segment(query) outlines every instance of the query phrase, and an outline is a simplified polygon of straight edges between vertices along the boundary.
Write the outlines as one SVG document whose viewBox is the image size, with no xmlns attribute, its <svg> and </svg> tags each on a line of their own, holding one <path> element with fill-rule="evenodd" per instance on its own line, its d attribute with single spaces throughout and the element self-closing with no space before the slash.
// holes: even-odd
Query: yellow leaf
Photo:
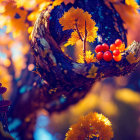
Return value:
<svg viewBox="0 0 140 140">
<path fill-rule="evenodd" d="M 135 55 L 135 53 L 131 53 L 130 51 L 129 55 L 126 56 L 127 61 L 131 64 L 136 63 L 139 61 L 140 61 L 140 58 L 136 58 Z"/>
<path fill-rule="evenodd" d="M 75 31 L 73 32 L 72 32 L 71 36 L 68 40 L 68 42 L 64 45 L 66 46 L 70 45 L 74 45 L 79 39 L 84 40 L 85 36 L 86 33 L 86 39 L 87 37 L 86 41 L 90 42 L 94 42 L 97 37 L 97 35 L 98 27 L 95 26 L 96 24 L 94 20 L 93 20 L 91 15 L 87 12 L 84 12 L 84 10 L 79 8 L 75 9 L 72 7 L 69 11 L 64 13 L 63 17 L 60 18 L 59 21 L 62 26 L 63 26 L 63 30 L 68 30 L 72 29 Z"/>
<path fill-rule="evenodd" d="M 96 57 L 95 59 L 94 54 L 91 54 L 93 53 L 89 50 L 90 51 L 86 51 L 86 55 L 85 59 L 87 63 L 91 63 L 96 61 Z M 84 59 L 83 55 L 79 55 L 79 59 L 76 61 L 79 63 L 84 63 Z"/>
<path fill-rule="evenodd" d="M 95 78 L 97 74 L 96 71 L 97 73 L 98 68 L 93 64 L 90 70 L 89 71 L 89 75 L 87 75 L 87 78 Z"/>
</svg>

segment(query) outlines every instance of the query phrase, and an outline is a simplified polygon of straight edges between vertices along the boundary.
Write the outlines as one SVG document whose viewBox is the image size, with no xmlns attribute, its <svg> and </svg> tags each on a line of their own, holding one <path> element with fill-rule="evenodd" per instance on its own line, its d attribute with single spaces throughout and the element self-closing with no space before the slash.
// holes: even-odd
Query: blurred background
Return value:
<svg viewBox="0 0 140 140">
<path fill-rule="evenodd" d="M 23 112 L 22 109 L 25 111 L 27 109 L 23 109 L 30 100 L 29 96 L 31 96 L 30 91 L 37 83 L 39 77 L 34 71 L 35 67 L 33 58 L 31 54 L 30 47 L 30 32 L 31 32 L 36 18 L 42 9 L 50 4 L 50 0 L 32 0 L 28 1 L 22 0 L 24 1 L 16 1 L 16 7 L 12 1 L 5 1 L 0 3 L 0 48 L 0 82 L 7 88 L 7 92 L 3 96 L 3 98 L 11 100 L 12 104 L 9 110 L 8 117 L 8 123 L 10 134 L 17 140 L 26 140 L 30 139 L 39 140 L 63 140 L 67 131 L 72 124 L 76 123 L 80 116 L 84 115 L 90 112 L 96 112 L 101 113 L 108 117 L 112 124 L 114 135 L 114 140 L 140 140 L 140 65 L 130 74 L 123 77 L 116 77 L 104 79 L 100 81 L 95 83 L 90 91 L 84 99 L 80 100 L 77 104 L 71 105 L 68 109 L 58 113 L 55 112 L 50 115 L 43 108 L 32 113 L 28 112 Z M 134 27 L 128 27 L 128 32 L 127 36 L 129 45 L 133 40 L 140 41 L 140 15 L 138 14 L 134 19 L 133 23 Z M 21 7 L 25 7 L 23 11 Z M 140 3 L 140 1 L 137 0 L 137 3 Z M 23 22 L 26 20 L 28 22 Z"/>
</svg>

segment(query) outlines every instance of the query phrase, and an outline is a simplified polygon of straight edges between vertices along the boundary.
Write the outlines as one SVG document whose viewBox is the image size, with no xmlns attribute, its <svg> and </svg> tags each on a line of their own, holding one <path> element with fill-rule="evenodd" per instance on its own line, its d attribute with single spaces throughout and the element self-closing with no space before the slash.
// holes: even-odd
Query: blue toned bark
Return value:
<svg viewBox="0 0 140 140">
<path fill-rule="evenodd" d="M 71 104 L 75 103 L 85 96 L 90 89 L 94 82 L 102 78 L 115 76 L 119 76 L 127 74 L 134 70 L 134 68 L 138 65 L 139 59 L 139 50 L 140 44 L 134 41 L 126 51 L 122 55 L 122 59 L 120 62 L 116 62 L 113 60 L 109 62 L 103 61 L 98 62 L 94 63 L 84 64 L 78 63 L 72 60 L 68 57 L 62 52 L 58 41 L 54 37 L 51 29 L 56 27 L 51 27 L 52 25 L 50 19 L 52 14 L 56 10 L 52 11 L 51 6 L 46 10 L 42 11 L 34 26 L 34 30 L 32 34 L 32 49 L 36 63 L 37 68 L 37 72 L 46 83 L 41 87 L 46 87 L 46 92 L 44 92 L 45 98 L 43 99 L 46 109 L 51 112 L 65 108 Z M 126 44 L 125 31 L 121 25 L 123 32 L 122 30 L 122 34 L 116 32 L 112 32 L 114 39 L 119 36 Z M 62 105 L 60 102 L 60 98 L 64 97 L 65 101 Z M 63 9 L 61 6 L 56 8 L 58 9 L 62 10 Z M 63 34 L 60 27 L 60 33 Z M 64 38 L 62 43 L 66 41 Z M 105 39 L 108 36 L 106 35 Z M 65 7 L 64 10 L 65 12 Z"/>
</svg>

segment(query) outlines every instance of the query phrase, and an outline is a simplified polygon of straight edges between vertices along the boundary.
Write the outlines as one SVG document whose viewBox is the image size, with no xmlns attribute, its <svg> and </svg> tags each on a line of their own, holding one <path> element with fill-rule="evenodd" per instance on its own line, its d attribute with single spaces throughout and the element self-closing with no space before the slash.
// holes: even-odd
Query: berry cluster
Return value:
<svg viewBox="0 0 140 140">
<path fill-rule="evenodd" d="M 104 43 L 101 45 L 97 45 L 95 49 L 96 54 L 97 53 L 96 57 L 98 61 L 99 59 L 99 61 L 103 59 L 108 62 L 112 60 L 113 59 L 117 62 L 121 61 L 122 57 L 120 52 L 122 52 L 118 49 L 121 47 L 122 43 L 123 42 L 119 39 L 117 39 L 114 44 L 111 44 L 109 48 L 108 44 Z"/>
</svg>

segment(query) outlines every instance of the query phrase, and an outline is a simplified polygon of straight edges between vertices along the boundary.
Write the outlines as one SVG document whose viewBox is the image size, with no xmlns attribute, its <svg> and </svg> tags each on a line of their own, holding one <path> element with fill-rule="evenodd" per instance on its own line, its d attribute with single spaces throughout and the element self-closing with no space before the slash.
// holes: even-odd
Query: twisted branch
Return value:
<svg viewBox="0 0 140 140">
<path fill-rule="evenodd" d="M 47 92 L 45 93 L 46 101 L 45 99 L 46 104 L 60 99 L 63 96 L 68 100 L 63 106 L 65 105 L 64 109 L 71 102 L 76 102 L 83 97 L 84 97 L 94 82 L 101 79 L 102 78 L 115 76 L 119 76 L 127 74 L 133 71 L 136 66 L 138 65 L 139 61 L 139 57 L 140 43 L 134 41 L 130 46 L 128 50 L 124 52 L 122 56 L 122 61 L 118 62 L 113 61 L 109 62 L 102 61 L 93 63 L 85 64 L 78 63 L 70 59 L 66 56 L 64 54 L 51 35 L 49 29 L 50 23 L 49 25 L 49 20 L 51 11 L 51 7 L 50 7 L 46 10 L 42 11 L 42 12 L 37 20 L 35 24 L 34 29 L 32 36 L 32 48 L 34 55 L 37 67 L 37 70 L 40 76 L 46 81 L 47 85 Z M 62 105 L 61 104 L 57 105 L 52 106 L 54 107 L 46 107 L 47 110 L 52 111 L 61 109 Z M 131 63 L 131 59 L 135 59 L 136 60 Z M 69 99 L 73 98 L 73 101 L 70 101 Z M 78 98 L 76 95 L 78 92 Z"/>
</svg>

